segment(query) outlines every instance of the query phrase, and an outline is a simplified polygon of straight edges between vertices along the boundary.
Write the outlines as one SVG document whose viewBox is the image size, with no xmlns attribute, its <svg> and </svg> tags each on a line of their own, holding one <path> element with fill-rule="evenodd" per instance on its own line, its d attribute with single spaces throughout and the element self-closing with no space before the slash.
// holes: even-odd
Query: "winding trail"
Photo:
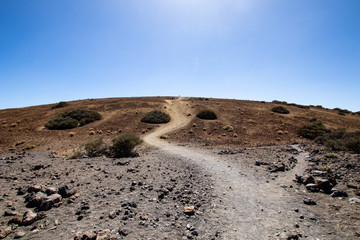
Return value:
<svg viewBox="0 0 360 240">
<path fill-rule="evenodd" d="M 298 163 L 296 167 L 274 181 L 269 181 L 265 177 L 240 167 L 240 165 L 224 161 L 224 158 L 208 150 L 175 145 L 159 138 L 163 134 L 179 129 L 190 123 L 191 118 L 186 115 L 190 109 L 182 98 L 172 100 L 168 100 L 166 104 L 166 108 L 172 119 L 170 123 L 162 126 L 155 131 L 145 136 L 144 141 L 148 144 L 157 148 L 162 152 L 169 155 L 195 164 L 205 171 L 212 175 L 213 181 L 214 198 L 213 209 L 211 213 L 211 217 L 206 224 L 219 227 L 222 231 L 222 239 L 274 239 L 274 233 L 278 232 L 283 229 L 294 229 L 294 224 L 296 220 L 296 216 L 293 209 L 299 204 L 294 200 L 295 196 L 279 186 L 281 184 L 291 184 L 291 180 L 295 173 L 302 172 L 305 166 L 304 160 L 308 154 L 300 151 L 299 155 L 297 155 Z"/>
</svg>

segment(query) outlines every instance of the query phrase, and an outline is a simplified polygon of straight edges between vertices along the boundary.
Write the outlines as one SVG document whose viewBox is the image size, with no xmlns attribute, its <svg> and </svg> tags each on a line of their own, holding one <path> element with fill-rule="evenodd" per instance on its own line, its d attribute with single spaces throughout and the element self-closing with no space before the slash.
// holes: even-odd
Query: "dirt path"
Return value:
<svg viewBox="0 0 360 240">
<path fill-rule="evenodd" d="M 294 226 L 299 219 L 294 209 L 298 208 L 299 203 L 290 191 L 284 187 L 292 184 L 291 180 L 295 173 L 303 172 L 305 165 L 305 159 L 307 154 L 301 151 L 297 156 L 298 163 L 295 168 L 273 181 L 270 181 L 260 174 L 255 174 L 238 164 L 226 161 L 218 155 L 209 150 L 180 146 L 169 143 L 165 140 L 158 139 L 161 135 L 173 131 L 182 127 L 189 123 L 191 118 L 186 116 L 187 107 L 185 102 L 180 99 L 167 101 L 167 109 L 172 118 L 170 123 L 161 127 L 154 132 L 148 135 L 144 139 L 146 143 L 156 147 L 162 152 L 185 161 L 195 163 L 207 172 L 211 174 L 214 186 L 210 186 L 215 191 L 213 207 L 211 211 L 210 218 L 206 224 L 217 226 L 222 233 L 222 238 L 227 239 L 275 239 L 276 233 L 284 230 L 289 231 L 296 231 Z M 312 229 L 314 233 L 322 231 L 319 229 Z M 237 160 L 241 163 L 241 158 Z M 299 150 L 297 146 L 293 146 Z"/>
</svg>

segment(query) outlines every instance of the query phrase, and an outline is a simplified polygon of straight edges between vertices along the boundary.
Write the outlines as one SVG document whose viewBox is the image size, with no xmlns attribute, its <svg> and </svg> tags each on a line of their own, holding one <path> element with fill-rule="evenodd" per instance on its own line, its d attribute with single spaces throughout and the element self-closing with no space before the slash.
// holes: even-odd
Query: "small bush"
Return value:
<svg viewBox="0 0 360 240">
<path fill-rule="evenodd" d="M 300 127 L 297 131 L 298 135 L 308 139 L 313 140 L 318 137 L 322 136 L 329 131 L 321 122 L 317 122 L 311 125 L 306 125 L 302 127 Z"/>
<path fill-rule="evenodd" d="M 346 151 L 351 151 L 356 153 L 360 153 L 360 131 L 356 132 L 347 132 L 344 130 L 338 130 L 336 131 L 327 133 L 322 136 L 315 139 L 316 142 L 320 143 L 333 150 L 337 150 L 337 151 L 341 150 Z"/>
<path fill-rule="evenodd" d="M 130 134 L 125 134 L 127 133 L 119 135 L 119 136 L 112 140 L 113 144 L 112 150 L 113 150 L 115 157 L 126 157 L 136 155 L 132 152 L 134 148 L 134 147 L 142 143 L 142 141 L 138 136 Z"/>
<path fill-rule="evenodd" d="M 70 105 L 66 102 L 61 101 L 61 102 L 58 103 L 52 106 L 51 109 L 62 108 L 67 106 Z"/>
<path fill-rule="evenodd" d="M 50 130 L 55 130 L 70 129 L 85 125 L 90 123 L 101 119 L 101 115 L 98 112 L 85 110 L 77 109 L 79 110 L 71 110 L 57 115 L 45 125 L 46 128 Z"/>
<path fill-rule="evenodd" d="M 217 119 L 217 115 L 213 110 L 205 109 L 198 112 L 197 117 L 201 119 L 210 120 L 212 120 Z"/>
<path fill-rule="evenodd" d="M 233 127 L 229 125 L 226 125 L 222 127 L 224 130 L 228 131 L 232 131 L 234 128 Z"/>
<path fill-rule="evenodd" d="M 327 153 L 329 154 L 325 154 L 324 157 L 326 159 L 331 159 L 338 158 L 338 156 L 337 155 L 332 153 Z"/>
<path fill-rule="evenodd" d="M 288 110 L 285 108 L 281 106 L 275 106 L 277 107 L 273 107 L 272 110 L 273 112 L 283 114 L 288 114 L 290 113 L 289 110 Z"/>
<path fill-rule="evenodd" d="M 85 142 L 84 148 L 86 152 L 87 155 L 91 157 L 99 156 L 103 154 L 105 150 L 105 144 L 102 138 L 100 138 L 86 143 Z"/>
<path fill-rule="evenodd" d="M 33 149 L 37 147 L 36 145 L 28 145 L 24 147 L 23 150 L 29 150 Z"/>
<path fill-rule="evenodd" d="M 171 119 L 169 115 L 163 112 L 156 110 L 151 112 L 150 112 L 145 115 L 141 120 L 141 122 L 150 123 L 155 124 L 168 123 Z"/>
<path fill-rule="evenodd" d="M 324 172 L 331 172 L 331 167 L 327 165 L 323 165 L 325 166 L 320 166 L 320 170 Z"/>
</svg>

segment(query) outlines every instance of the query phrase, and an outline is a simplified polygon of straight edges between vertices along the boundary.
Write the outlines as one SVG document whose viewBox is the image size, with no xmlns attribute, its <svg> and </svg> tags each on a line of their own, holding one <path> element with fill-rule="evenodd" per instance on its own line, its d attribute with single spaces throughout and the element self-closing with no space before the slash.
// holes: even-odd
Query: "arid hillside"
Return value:
<svg viewBox="0 0 360 240">
<path fill-rule="evenodd" d="M 32 151 L 46 151 L 57 152 L 61 155 L 65 155 L 75 149 L 80 145 L 88 141 L 103 137 L 105 141 L 109 141 L 121 132 L 133 133 L 141 136 L 151 131 L 159 125 L 142 123 L 141 119 L 148 111 L 157 110 L 167 111 L 164 101 L 174 97 L 140 97 L 138 98 L 125 98 L 91 99 L 68 102 L 67 106 L 60 108 L 52 108 L 54 104 L 15 109 L 0 110 L 0 151 L 4 152 L 21 150 L 27 146 L 34 147 Z M 338 110 L 330 110 L 319 107 L 302 108 L 297 105 L 289 105 L 281 103 L 221 99 L 185 98 L 188 108 L 186 113 L 192 122 L 180 130 L 171 133 L 166 136 L 172 141 L 205 146 L 237 146 L 241 147 L 252 146 L 282 145 L 297 142 L 304 142 L 308 141 L 297 135 L 296 130 L 314 118 L 321 121 L 328 129 L 345 129 L 349 131 L 360 130 L 360 115 L 351 113 L 340 116 Z M 43 126 L 57 114 L 73 109 L 95 110 L 102 115 L 102 119 L 83 126 L 67 130 L 48 130 Z M 196 113 L 202 109 L 210 109 L 216 112 L 218 119 L 214 120 L 203 120 L 196 117 Z M 283 106 L 291 112 L 288 114 L 281 114 L 272 112 L 272 108 L 279 105 Z M 227 129 L 223 128 L 228 125 Z"/>
</svg>

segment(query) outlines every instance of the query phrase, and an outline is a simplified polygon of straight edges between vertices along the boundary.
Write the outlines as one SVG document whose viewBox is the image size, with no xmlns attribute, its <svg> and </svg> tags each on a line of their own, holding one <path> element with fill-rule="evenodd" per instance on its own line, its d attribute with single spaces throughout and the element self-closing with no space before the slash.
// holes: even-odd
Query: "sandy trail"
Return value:
<svg viewBox="0 0 360 240">
<path fill-rule="evenodd" d="M 214 203 L 210 218 L 205 224 L 220 227 L 223 239 L 274 239 L 275 233 L 285 229 L 292 230 L 297 219 L 294 213 L 294 207 L 299 203 L 295 201 L 294 195 L 279 186 L 281 184 L 291 184 L 291 180 L 295 173 L 302 172 L 305 166 L 304 161 L 307 154 L 301 151 L 297 157 L 298 163 L 296 167 L 276 180 L 269 182 L 264 176 L 256 175 L 237 164 L 230 163 L 211 151 L 207 150 L 175 145 L 158 138 L 164 134 L 176 130 L 185 126 L 191 121 L 191 117 L 186 116 L 189 110 L 185 102 L 180 98 L 175 100 L 169 100 L 167 103 L 167 110 L 172 119 L 170 123 L 162 126 L 154 132 L 148 135 L 143 139 L 146 143 L 158 148 L 160 151 L 173 157 L 196 164 L 211 175 L 213 179 Z"/>
</svg>

